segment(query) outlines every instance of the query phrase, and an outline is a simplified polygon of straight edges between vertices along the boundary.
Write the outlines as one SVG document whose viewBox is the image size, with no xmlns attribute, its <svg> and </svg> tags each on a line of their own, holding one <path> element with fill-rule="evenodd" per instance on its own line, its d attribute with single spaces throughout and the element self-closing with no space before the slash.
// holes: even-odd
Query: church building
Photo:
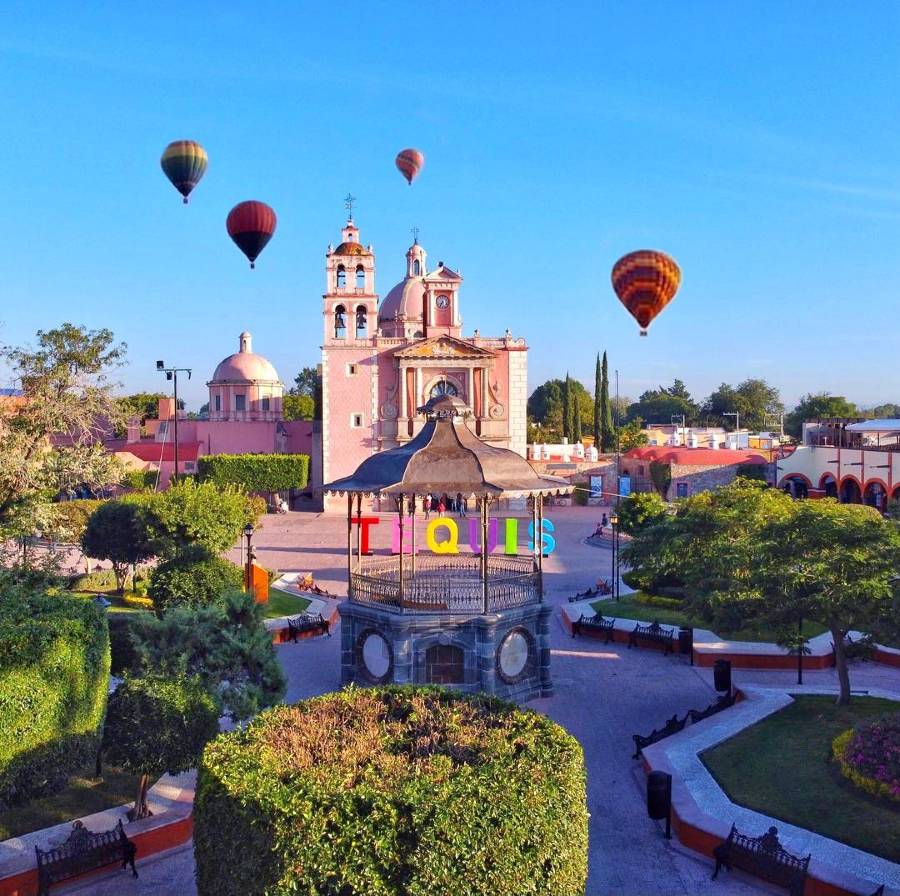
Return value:
<svg viewBox="0 0 900 896">
<path fill-rule="evenodd" d="M 467 423 L 475 434 L 489 444 L 526 454 L 527 346 L 524 339 L 513 337 L 509 329 L 502 337 L 482 337 L 477 329 L 464 337 L 460 300 L 462 276 L 441 261 L 429 271 L 426 252 L 416 239 L 405 255 L 405 275 L 380 303 L 375 281 L 375 255 L 371 245 L 364 245 L 351 215 L 342 231 L 341 243 L 326 251 L 326 290 L 323 297 L 322 392 L 322 428 L 318 462 L 312 465 L 319 484 L 350 475 L 370 454 L 405 444 L 419 432 L 426 420 L 416 412 L 431 398 L 445 393 L 463 400 L 471 413 Z"/>
</svg>

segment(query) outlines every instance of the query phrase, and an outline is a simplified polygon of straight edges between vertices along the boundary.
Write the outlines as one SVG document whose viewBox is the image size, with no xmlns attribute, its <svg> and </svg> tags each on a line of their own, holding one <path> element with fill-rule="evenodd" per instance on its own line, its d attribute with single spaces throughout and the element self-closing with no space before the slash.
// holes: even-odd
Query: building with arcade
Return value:
<svg viewBox="0 0 900 896">
<path fill-rule="evenodd" d="M 339 245 L 329 245 L 325 257 L 326 288 L 323 296 L 322 389 L 322 426 L 312 466 L 316 485 L 350 475 L 366 458 L 381 451 L 406 445 L 417 436 L 426 422 L 416 410 L 441 394 L 460 399 L 469 410 L 474 434 L 488 444 L 526 456 L 527 344 L 508 330 L 502 337 L 484 337 L 476 330 L 464 336 L 460 296 L 463 276 L 441 261 L 429 270 L 426 251 L 416 238 L 405 254 L 405 275 L 380 302 L 376 287 L 376 258 L 372 245 L 364 245 L 351 215 L 342 231 Z M 326 496 L 326 509 L 333 509 Z"/>
</svg>

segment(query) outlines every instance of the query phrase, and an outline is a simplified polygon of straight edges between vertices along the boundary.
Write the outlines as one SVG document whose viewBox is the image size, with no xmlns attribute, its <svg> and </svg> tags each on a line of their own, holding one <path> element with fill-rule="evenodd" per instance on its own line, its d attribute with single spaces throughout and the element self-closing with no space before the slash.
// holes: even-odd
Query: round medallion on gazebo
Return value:
<svg viewBox="0 0 900 896">
<path fill-rule="evenodd" d="M 366 459 L 351 476 L 323 486 L 327 493 L 347 495 L 348 600 L 339 607 L 342 620 L 342 679 L 344 683 L 442 683 L 464 690 L 481 690 L 518 700 L 551 694 L 548 629 L 550 609 L 543 601 L 542 566 L 543 498 L 572 491 L 566 480 L 538 476 L 527 462 L 515 452 L 485 444 L 466 427 L 464 402 L 444 393 L 431 399 L 421 410 L 427 423 L 409 443 Z M 475 500 L 479 541 L 471 553 L 419 553 L 416 544 L 416 510 L 423 495 L 461 495 L 466 501 Z M 364 557 L 358 531 L 356 546 L 353 542 L 353 515 L 360 516 L 363 496 L 376 496 L 396 507 L 399 549 L 394 555 Z M 525 498 L 531 513 L 531 545 L 524 555 L 491 553 L 491 517 L 502 498 Z"/>
</svg>

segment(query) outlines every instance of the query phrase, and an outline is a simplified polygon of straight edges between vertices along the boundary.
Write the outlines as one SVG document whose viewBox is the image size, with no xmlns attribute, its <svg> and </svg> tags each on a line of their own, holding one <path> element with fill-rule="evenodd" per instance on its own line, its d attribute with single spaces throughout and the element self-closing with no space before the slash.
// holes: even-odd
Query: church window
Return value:
<svg viewBox="0 0 900 896">
<path fill-rule="evenodd" d="M 454 384 L 445 380 L 440 380 L 431 388 L 429 396 L 431 398 L 436 398 L 445 395 L 454 396 L 458 396 L 458 389 Z"/>
<path fill-rule="evenodd" d="M 351 420 L 351 428 L 361 428 L 363 425 L 363 414 L 353 414 Z"/>
<path fill-rule="evenodd" d="M 365 272 L 364 268 L 361 264 L 356 267 L 356 288 L 362 291 L 365 287 Z"/>
<path fill-rule="evenodd" d="M 270 410 L 270 397 L 263 397 L 261 400 L 261 410 L 267 412 Z"/>
<path fill-rule="evenodd" d="M 216 394 L 214 400 L 214 407 L 216 412 L 221 412 L 221 396 L 218 394 Z"/>
<path fill-rule="evenodd" d="M 367 311 L 365 306 L 359 305 L 356 310 L 356 338 L 367 338 Z"/>
<path fill-rule="evenodd" d="M 357 364 L 347 364 L 347 376 L 353 376 L 357 374 Z"/>
<path fill-rule="evenodd" d="M 419 260 L 415 259 L 413 263 L 413 276 L 421 276 L 421 265 Z"/>
<path fill-rule="evenodd" d="M 345 268 L 343 264 L 339 264 L 337 268 L 336 283 L 337 288 L 341 289 L 345 288 L 346 284 L 346 273 Z"/>
<path fill-rule="evenodd" d="M 334 315 L 334 334 L 336 339 L 342 339 L 346 338 L 346 310 L 343 305 L 339 305 L 335 308 Z"/>
<path fill-rule="evenodd" d="M 235 410 L 239 412 L 246 411 L 246 396 L 243 394 L 235 394 Z"/>
</svg>

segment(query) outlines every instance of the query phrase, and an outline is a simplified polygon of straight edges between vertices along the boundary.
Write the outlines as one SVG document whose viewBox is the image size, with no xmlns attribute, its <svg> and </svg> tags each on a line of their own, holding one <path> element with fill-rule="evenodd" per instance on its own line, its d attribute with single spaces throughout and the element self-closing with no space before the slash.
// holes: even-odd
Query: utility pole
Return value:
<svg viewBox="0 0 900 896">
<path fill-rule="evenodd" d="M 157 371 L 166 373 L 166 379 L 173 382 L 174 416 L 174 480 L 177 481 L 179 466 L 178 417 L 178 403 L 177 376 L 179 372 L 186 372 L 189 380 L 191 377 L 192 369 L 172 367 L 167 369 L 163 360 L 157 360 L 156 365 Z"/>
</svg>

